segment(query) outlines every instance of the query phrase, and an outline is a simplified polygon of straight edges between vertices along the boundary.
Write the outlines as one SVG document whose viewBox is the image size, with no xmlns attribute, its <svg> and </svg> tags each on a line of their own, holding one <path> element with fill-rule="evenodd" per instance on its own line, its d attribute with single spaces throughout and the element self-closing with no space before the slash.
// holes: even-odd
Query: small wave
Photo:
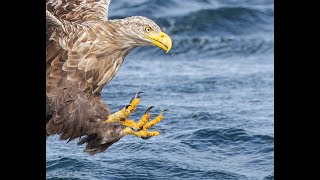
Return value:
<svg viewBox="0 0 320 180">
<path fill-rule="evenodd" d="M 235 57 L 253 57 L 257 55 L 266 55 L 274 53 L 274 39 L 265 39 L 261 37 L 254 37 L 240 36 L 236 37 L 232 36 L 203 37 L 192 37 L 185 38 L 187 37 L 173 39 L 174 45 L 170 53 L 175 56 L 180 55 L 191 57 L 203 58 L 212 57 L 224 58 Z M 136 53 L 141 54 L 142 58 L 150 58 L 150 54 L 163 55 L 163 52 L 158 49 L 154 48 L 140 48 Z"/>
<path fill-rule="evenodd" d="M 198 112 L 192 113 L 182 118 L 185 118 L 183 119 L 190 118 L 194 121 L 224 121 L 230 119 L 228 116 L 222 113 L 217 113 L 201 112 L 202 111 Z"/>
<path fill-rule="evenodd" d="M 270 136 L 266 135 L 249 135 L 245 130 L 236 128 L 216 129 L 209 128 L 205 129 L 200 129 L 193 132 L 191 136 L 181 141 L 182 143 L 187 145 L 194 149 L 201 150 L 205 150 L 213 146 L 220 146 L 225 148 L 228 147 L 232 150 L 230 155 L 237 153 L 237 150 L 242 152 L 249 153 L 263 153 L 261 149 L 269 148 L 270 145 L 274 146 L 273 145 L 274 138 Z M 270 151 L 265 151 L 268 152 Z"/>
<path fill-rule="evenodd" d="M 184 79 L 184 81 L 180 81 L 175 83 L 167 83 L 162 86 L 154 87 L 154 91 L 166 91 L 175 93 L 192 94 L 204 93 L 208 92 L 225 91 L 236 90 L 240 88 L 265 88 L 273 86 L 273 82 L 268 79 L 266 73 L 261 73 L 258 75 L 251 75 L 253 74 L 246 75 L 228 76 L 218 76 L 210 77 L 199 79 Z"/>
<path fill-rule="evenodd" d="M 162 18 L 158 18 L 155 20 L 171 34 L 176 35 L 186 35 L 193 36 L 195 32 L 199 35 L 208 34 L 215 36 L 222 35 L 237 35 L 246 34 L 250 32 L 265 31 L 273 31 L 273 26 L 269 26 L 273 24 L 273 12 L 264 12 L 259 10 L 239 7 L 231 7 L 227 8 L 209 9 L 204 10 L 200 10 L 189 14 L 184 16 L 170 17 Z"/>
<path fill-rule="evenodd" d="M 109 14 L 111 19 L 122 18 L 129 16 L 144 16 L 148 17 L 158 15 L 159 13 L 164 14 L 160 12 L 167 12 L 169 8 L 171 11 L 173 7 L 178 7 L 178 3 L 174 0 L 165 0 L 167 1 L 159 0 L 144 0 L 136 1 L 128 0 L 124 0 L 119 2 L 117 1 L 113 1 L 110 6 L 110 12 Z"/>
<path fill-rule="evenodd" d="M 64 169 L 74 165 L 74 164 L 81 163 L 78 159 L 69 158 L 67 157 L 62 157 L 64 158 L 60 158 L 55 160 L 48 161 L 46 164 L 47 171 L 50 171 L 52 169 L 56 169 L 58 167 Z"/>
<path fill-rule="evenodd" d="M 166 17 L 153 18 L 161 27 L 171 35 L 184 35 L 193 36 L 196 32 L 198 36 L 199 35 L 208 34 L 215 36 L 222 35 L 236 35 L 247 34 L 248 32 L 267 31 L 273 31 L 273 23 L 274 11 L 263 11 L 256 9 L 241 7 L 221 7 L 223 8 L 211 9 L 202 9 L 195 12 L 192 12 L 185 15 Z M 113 16 L 112 19 L 124 18 L 127 16 Z M 138 10 L 145 13 L 139 14 L 148 16 L 149 13 L 144 11 Z M 152 12 L 152 8 L 147 8 L 151 10 Z M 141 9 L 147 9 L 146 7 Z"/>
<path fill-rule="evenodd" d="M 206 171 L 187 169 L 178 169 L 172 174 L 176 177 L 190 179 L 191 176 L 193 180 L 194 179 L 221 179 L 226 180 L 243 179 L 247 179 L 245 176 L 229 172 L 220 171 L 214 170 L 216 171 Z M 189 173 L 184 173 L 187 171 Z"/>
<path fill-rule="evenodd" d="M 206 8 L 212 9 L 227 8 L 239 7 L 246 8 L 253 8 L 258 9 L 264 11 L 268 10 L 273 9 L 273 0 L 248 1 L 239 1 L 230 0 L 232 1 L 226 0 L 188 0 L 187 2 L 178 0 L 165 0 L 167 1 L 159 0 L 138 0 L 140 1 L 125 0 L 119 1 L 121 2 L 115 1 L 111 3 L 109 15 L 112 17 L 117 16 L 124 16 L 124 15 L 128 16 L 141 15 L 151 17 L 149 16 L 156 17 L 165 17 L 176 16 L 185 14 L 189 14 L 196 11 Z"/>
<path fill-rule="evenodd" d="M 182 54 L 210 57 L 250 56 L 251 55 L 273 53 L 274 49 L 274 43 L 273 39 L 266 39 L 263 37 L 266 33 L 273 34 L 274 29 L 273 25 L 274 19 L 274 14 L 273 10 L 267 11 L 245 7 L 223 7 L 215 9 L 203 9 L 183 15 L 179 16 L 153 18 L 162 27 L 164 31 L 169 33 L 173 40 L 173 47 L 170 54 L 177 55 Z M 135 52 L 145 54 L 146 58 L 151 54 L 163 55 L 161 50 L 154 48 L 140 48 Z M 139 9 L 146 9 L 143 4 L 139 4 Z M 124 16 L 116 16 L 115 18 L 124 18 Z M 148 6 L 149 6 L 150 1 L 148 1 Z"/>
<path fill-rule="evenodd" d="M 206 78 L 193 82 L 193 84 L 204 84 L 207 86 L 211 86 L 211 88 L 216 90 L 237 89 L 247 87 L 254 88 L 258 88 L 269 87 L 273 85 L 271 80 L 271 82 L 267 77 L 269 76 L 264 73 L 261 73 L 257 75 L 248 74 L 250 75 L 238 75 L 235 77 L 222 76 L 210 77 Z"/>
<path fill-rule="evenodd" d="M 264 178 L 264 180 L 274 180 L 274 173 L 273 173 L 269 175 Z"/>
<path fill-rule="evenodd" d="M 78 158 L 78 159 L 66 157 L 61 157 L 63 158 L 57 158 L 53 160 L 47 160 L 46 167 L 47 179 L 97 179 L 94 177 L 97 173 L 96 169 L 100 169 L 99 162 L 94 161 L 85 159 L 83 158 Z"/>
</svg>

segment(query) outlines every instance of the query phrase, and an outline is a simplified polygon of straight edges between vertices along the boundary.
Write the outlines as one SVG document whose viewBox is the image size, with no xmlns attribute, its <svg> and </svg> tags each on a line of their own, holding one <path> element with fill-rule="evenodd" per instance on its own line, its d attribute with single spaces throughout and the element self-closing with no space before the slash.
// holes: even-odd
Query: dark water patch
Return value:
<svg viewBox="0 0 320 180">
<path fill-rule="evenodd" d="M 191 36 L 192 37 L 194 36 L 194 32 L 197 32 L 197 36 L 208 35 L 214 36 L 229 35 L 243 35 L 248 33 L 248 31 L 253 33 L 260 32 L 273 32 L 273 28 L 268 25 L 273 22 L 273 13 L 268 13 L 253 9 L 236 7 L 234 8 L 226 8 L 212 9 L 200 10 L 181 17 L 165 18 L 160 18 L 156 20 L 165 30 L 174 36 L 179 35 Z"/>
<path fill-rule="evenodd" d="M 208 171 L 182 164 L 171 161 L 165 158 L 159 159 L 142 159 L 134 158 L 129 161 L 124 160 L 124 164 L 129 171 L 123 170 L 125 169 L 111 170 L 111 174 L 118 174 L 116 179 L 120 178 L 120 179 L 124 178 L 135 179 L 159 179 L 171 177 L 170 179 L 177 179 L 181 178 L 188 179 L 195 179 L 193 178 L 202 179 L 217 179 L 215 178 L 224 179 L 248 179 L 244 176 L 226 171 L 216 170 L 210 170 Z M 166 176 L 161 172 L 166 172 L 167 176 Z M 153 165 L 152 166 L 147 165 Z"/>
<path fill-rule="evenodd" d="M 216 87 L 216 90 L 229 89 L 233 89 L 246 88 L 250 87 L 251 88 L 258 88 L 269 87 L 273 85 L 273 81 L 269 80 L 264 73 L 260 73 L 262 74 L 237 75 L 239 76 L 229 77 L 220 76 L 214 77 L 209 77 L 195 82 L 194 84 L 204 84 L 208 86 L 212 86 Z"/>
<path fill-rule="evenodd" d="M 186 78 L 182 81 L 176 81 L 175 83 L 165 84 L 162 86 L 158 86 L 154 87 L 155 91 L 166 91 L 176 93 L 191 94 L 195 94 L 194 96 L 198 96 L 196 94 L 203 93 L 211 93 L 229 90 L 237 90 L 245 88 L 258 89 L 273 86 L 273 81 L 271 81 L 262 73 L 258 75 L 254 74 L 244 75 L 236 75 L 233 77 L 218 76 L 214 77 L 210 77 L 199 79 L 188 79 Z"/>
<path fill-rule="evenodd" d="M 234 128 L 220 129 L 216 129 L 208 128 L 206 129 L 202 129 L 194 131 L 192 135 L 181 141 L 184 144 L 188 145 L 192 148 L 200 150 L 204 150 L 208 149 L 213 146 L 219 147 L 230 148 L 231 155 L 237 154 L 240 149 L 242 153 L 251 153 L 249 154 L 260 152 L 261 154 L 261 149 L 268 147 L 273 144 L 273 137 L 265 135 L 249 135 L 245 130 L 241 129 Z"/>
<path fill-rule="evenodd" d="M 178 169 L 174 172 L 178 172 L 172 174 L 176 177 L 190 179 L 194 178 L 201 179 L 215 179 L 228 180 L 232 180 L 236 179 L 243 180 L 247 179 L 245 176 L 232 173 L 228 172 L 214 171 L 204 171 L 196 170 L 182 169 Z M 187 174 L 183 172 L 185 171 L 189 171 L 190 173 Z M 191 177 L 193 178 L 190 178 Z"/>
<path fill-rule="evenodd" d="M 201 10 L 194 12 L 188 14 L 183 16 L 179 16 L 162 18 L 155 18 L 156 23 L 165 30 L 165 31 L 174 36 L 179 35 L 187 35 L 193 37 L 195 32 L 197 32 L 197 36 L 208 35 L 216 36 L 225 35 L 240 35 L 247 34 L 249 30 L 252 33 L 261 31 L 264 32 L 268 32 L 273 31 L 273 27 L 268 25 L 273 22 L 273 12 L 265 12 L 255 9 L 246 8 L 238 7 L 227 7 L 229 8 L 207 9 Z M 115 16 L 114 19 L 124 18 L 127 16 Z"/>
<path fill-rule="evenodd" d="M 140 1 L 122 0 L 120 4 L 120 2 L 115 2 L 111 3 L 110 10 L 110 18 L 113 19 L 121 18 L 129 16 L 143 16 L 150 17 L 155 16 L 159 14 L 163 14 L 163 12 L 169 11 L 173 8 L 178 6 L 178 1 L 172 0 L 165 0 L 167 1 L 159 0 L 144 0 Z"/>
<path fill-rule="evenodd" d="M 60 177 L 54 177 L 50 178 L 47 178 L 47 180 L 80 180 L 80 178 L 64 177 L 66 178 Z"/>
<path fill-rule="evenodd" d="M 274 180 L 274 173 L 273 173 L 269 175 L 264 178 L 263 180 Z"/>
<path fill-rule="evenodd" d="M 189 118 L 198 123 L 200 121 L 208 122 L 208 121 L 212 122 L 217 121 L 226 121 L 230 120 L 230 117 L 222 113 L 215 113 L 203 112 L 199 111 L 201 112 L 194 112 L 183 117 L 184 119 L 188 119 Z"/>
<path fill-rule="evenodd" d="M 269 146 L 271 147 L 265 147 L 265 148 L 260 150 L 255 153 L 257 154 L 267 154 L 271 153 L 271 155 L 274 151 L 274 146 Z M 270 144 L 274 142 L 272 140 L 272 142 Z"/>
<path fill-rule="evenodd" d="M 121 0 L 120 2 L 116 1 L 111 3 L 109 15 L 112 18 L 120 16 L 128 16 L 141 15 L 149 17 L 164 17 L 177 16 L 185 14 L 189 14 L 195 11 L 203 9 L 208 9 L 229 8 L 236 7 L 249 8 L 253 8 L 258 9 L 264 11 L 268 11 L 273 10 L 273 0 L 267 0 L 253 1 L 247 0 L 243 1 L 225 0 L 190 0 L 186 3 L 183 1 L 169 0 L 165 1 L 159 0 L 141 0 L 137 1 L 127 0 Z"/>
<path fill-rule="evenodd" d="M 47 162 L 46 165 L 47 171 L 48 171 L 59 168 L 61 169 L 68 168 L 74 165 L 75 164 L 81 163 L 79 164 L 83 163 L 77 159 L 70 158 L 66 157 L 62 157 L 64 158 L 61 158 Z"/>
<path fill-rule="evenodd" d="M 194 58 L 204 58 L 208 57 L 225 58 L 233 57 L 237 56 L 246 57 L 250 57 L 258 55 L 269 54 L 274 52 L 274 43 L 273 39 L 267 39 L 252 37 L 237 37 L 227 36 L 205 37 L 194 37 L 174 37 L 174 45 L 170 53 L 173 56 L 181 55 L 186 56 L 188 55 Z M 142 55 L 143 58 L 146 59 L 150 58 L 149 54 L 152 54 L 160 56 L 164 55 L 162 51 L 155 48 L 150 47 L 146 48 L 141 48 L 137 49 L 137 53 Z"/>
<path fill-rule="evenodd" d="M 46 179 L 87 179 L 92 176 L 96 173 L 95 169 L 99 169 L 100 167 L 97 162 L 80 158 L 76 159 L 74 158 L 65 157 L 61 158 L 58 158 L 54 160 L 47 161 L 46 166 L 46 170 L 48 178 Z M 89 178 L 92 179 L 94 178 Z"/>
</svg>

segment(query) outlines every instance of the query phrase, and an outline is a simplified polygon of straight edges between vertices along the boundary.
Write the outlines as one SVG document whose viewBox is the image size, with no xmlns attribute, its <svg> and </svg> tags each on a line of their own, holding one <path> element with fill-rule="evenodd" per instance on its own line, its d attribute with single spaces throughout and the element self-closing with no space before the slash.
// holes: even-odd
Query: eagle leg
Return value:
<svg viewBox="0 0 320 180">
<path fill-rule="evenodd" d="M 149 115 L 150 110 L 155 106 L 150 106 L 145 112 L 144 114 L 137 123 L 133 130 L 138 131 L 140 131 L 143 127 L 148 122 L 150 118 L 150 113 Z"/>
<path fill-rule="evenodd" d="M 163 114 L 166 110 L 167 111 L 167 109 L 162 111 L 161 111 L 159 115 L 155 118 L 147 123 L 143 126 L 142 130 L 146 130 L 149 129 L 158 123 L 163 119 Z"/>
</svg>

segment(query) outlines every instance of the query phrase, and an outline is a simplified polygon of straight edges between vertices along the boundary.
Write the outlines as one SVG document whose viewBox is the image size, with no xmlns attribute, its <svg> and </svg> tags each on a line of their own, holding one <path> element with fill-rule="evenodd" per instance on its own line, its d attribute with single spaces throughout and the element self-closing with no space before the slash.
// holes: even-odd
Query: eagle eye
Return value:
<svg viewBox="0 0 320 180">
<path fill-rule="evenodd" d="M 148 34 L 151 30 L 152 29 L 148 26 L 145 26 L 144 29 Z"/>
</svg>

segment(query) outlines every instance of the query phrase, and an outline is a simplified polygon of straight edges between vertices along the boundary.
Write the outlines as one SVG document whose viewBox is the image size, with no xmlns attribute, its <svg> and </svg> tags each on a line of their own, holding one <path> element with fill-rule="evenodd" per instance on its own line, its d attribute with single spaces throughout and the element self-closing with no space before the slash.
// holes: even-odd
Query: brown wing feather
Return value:
<svg viewBox="0 0 320 180">
<path fill-rule="evenodd" d="M 51 119 L 47 122 L 46 129 L 48 135 L 59 134 L 62 140 L 71 139 L 71 140 L 84 135 L 93 134 L 99 133 L 101 129 L 99 129 L 101 122 L 108 116 L 110 112 L 105 104 L 100 102 L 100 98 L 88 100 L 87 95 L 78 89 L 74 86 L 70 85 L 62 89 L 59 88 L 51 89 L 51 92 L 46 96 L 47 100 L 47 110 L 46 108 L 47 115 L 52 114 Z M 95 109 L 98 103 L 99 109 Z"/>
<path fill-rule="evenodd" d="M 47 135 L 56 134 L 61 134 L 61 139 L 73 139 L 82 136 L 98 132 L 99 128 L 94 127 L 101 123 L 100 120 L 105 120 L 110 113 L 110 110 L 104 102 L 99 94 L 89 96 L 85 92 L 86 89 L 91 89 L 90 83 L 87 80 L 83 79 L 85 73 L 84 70 L 78 70 L 77 66 L 67 61 L 72 61 L 72 57 L 70 57 L 68 51 L 61 48 L 59 44 L 54 41 L 52 41 L 47 47 L 47 55 L 46 84 L 47 106 L 46 112 L 48 117 L 52 116 L 47 122 Z M 94 74 L 90 75 L 94 77 Z"/>
<path fill-rule="evenodd" d="M 47 54 L 46 60 L 47 68 L 46 70 L 47 74 L 46 85 L 50 86 L 63 88 L 65 80 L 72 82 L 81 90 L 85 92 L 92 92 L 94 84 L 93 85 L 93 80 L 97 80 L 100 75 L 100 68 L 105 68 L 100 66 L 99 67 L 100 61 L 96 60 L 95 56 L 90 49 L 91 47 L 80 44 L 78 48 L 73 48 L 76 46 L 72 43 L 69 42 L 74 40 L 71 38 L 65 40 L 70 44 L 65 49 L 61 47 L 60 39 L 50 40 L 47 44 L 46 50 Z M 71 32 L 67 35 L 73 37 L 71 36 L 77 37 L 82 35 L 80 34 L 86 32 L 80 29 L 80 33 L 73 33 Z M 88 62 L 83 70 L 79 65 L 84 63 L 82 62 Z M 75 43 L 82 40 L 80 38 L 74 41 Z"/>
<path fill-rule="evenodd" d="M 46 0 L 46 8 L 55 16 L 61 19 L 66 20 L 72 22 L 82 23 L 92 21 L 106 21 L 108 18 L 108 8 L 111 0 L 57 0 Z"/>
</svg>

